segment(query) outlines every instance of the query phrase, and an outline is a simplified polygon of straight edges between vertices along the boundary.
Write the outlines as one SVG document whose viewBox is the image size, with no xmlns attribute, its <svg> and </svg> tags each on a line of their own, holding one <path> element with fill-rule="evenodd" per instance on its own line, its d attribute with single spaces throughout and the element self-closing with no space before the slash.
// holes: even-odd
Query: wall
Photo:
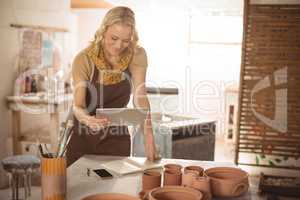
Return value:
<svg viewBox="0 0 300 200">
<path fill-rule="evenodd" d="M 17 69 L 13 63 L 18 52 L 18 30 L 9 26 L 12 23 L 58 27 L 70 29 L 70 32 L 66 38 L 66 44 L 68 47 L 68 52 L 63 52 L 71 55 L 76 46 L 77 42 L 74 34 L 76 31 L 76 17 L 70 12 L 69 5 L 69 0 L 22 0 L 1 0 L 0 5 L 0 36 L 1 40 L 0 53 L 0 78 L 1 82 L 0 87 L 0 131 L 0 160 L 11 154 L 11 132 L 10 128 L 11 124 L 11 114 L 7 108 L 5 97 L 13 94 L 13 87 Z M 0 168 L 0 188 L 7 185 L 7 179 L 1 167 Z M 24 121 L 33 121 L 27 119 Z M 32 123 L 28 124 L 32 126 Z"/>
<path fill-rule="evenodd" d="M 99 27 L 102 20 L 102 19 L 107 11 L 106 9 L 73 9 L 72 11 L 78 18 L 78 31 L 79 29 L 78 33 L 78 46 L 77 51 L 78 51 L 86 47 L 93 38 L 94 38 L 94 34 Z"/>
</svg>

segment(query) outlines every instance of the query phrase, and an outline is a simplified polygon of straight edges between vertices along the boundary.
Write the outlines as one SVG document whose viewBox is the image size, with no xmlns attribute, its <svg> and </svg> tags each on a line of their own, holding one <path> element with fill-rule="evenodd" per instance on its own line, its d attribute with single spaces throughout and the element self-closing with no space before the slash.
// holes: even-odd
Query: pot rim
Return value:
<svg viewBox="0 0 300 200">
<path fill-rule="evenodd" d="M 162 174 L 158 171 L 152 170 L 147 170 L 143 172 L 143 176 L 145 176 L 150 177 L 148 176 L 152 177 L 150 176 L 155 177 L 160 177 L 161 175 Z"/>
<path fill-rule="evenodd" d="M 183 168 L 185 169 L 192 168 L 194 168 L 204 170 L 204 168 L 200 166 L 194 165 L 189 165 Z M 194 169 L 192 169 L 192 170 L 193 170 Z"/>
<path fill-rule="evenodd" d="M 121 195 L 122 196 L 125 198 L 132 200 L 140 200 L 139 198 L 131 195 L 119 193 L 99 193 L 90 195 L 87 196 L 82 198 L 81 200 L 88 200 L 90 198 L 103 198 L 103 200 L 109 200 L 108 196 L 111 196 L 111 198 L 115 198 Z"/>
<path fill-rule="evenodd" d="M 203 195 L 203 193 L 195 189 L 189 187 L 179 186 L 162 186 L 164 187 L 160 187 L 152 189 L 149 193 L 149 197 L 150 196 L 154 199 L 153 195 L 151 194 L 155 193 L 154 194 L 158 192 L 184 192 L 194 196 L 200 200 L 202 199 Z"/>
<path fill-rule="evenodd" d="M 174 169 L 165 169 L 164 171 L 164 175 L 165 173 L 168 174 L 173 174 L 178 175 L 182 175 L 182 172 Z"/>
<path fill-rule="evenodd" d="M 239 168 L 223 167 L 216 167 L 214 168 L 210 168 L 205 170 L 204 173 L 208 176 L 210 176 L 210 173 L 233 173 L 237 172 L 238 174 L 242 176 L 243 177 L 236 177 L 239 178 L 244 178 L 249 176 L 249 174 L 245 171 Z"/>
<path fill-rule="evenodd" d="M 182 165 L 174 163 L 168 163 L 170 164 L 165 164 L 164 167 L 164 169 L 168 169 L 173 168 L 171 169 L 181 170 L 183 168 Z"/>
<path fill-rule="evenodd" d="M 187 171 L 194 171 L 199 172 L 199 175 L 203 175 L 204 169 L 203 167 L 194 165 L 191 165 L 184 167 L 184 173 L 187 173 Z"/>
</svg>

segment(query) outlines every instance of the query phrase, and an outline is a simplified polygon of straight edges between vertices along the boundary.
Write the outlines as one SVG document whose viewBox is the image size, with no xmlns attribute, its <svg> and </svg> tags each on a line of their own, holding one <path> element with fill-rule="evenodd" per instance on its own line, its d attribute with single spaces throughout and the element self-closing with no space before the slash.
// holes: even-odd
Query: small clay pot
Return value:
<svg viewBox="0 0 300 200">
<path fill-rule="evenodd" d="M 203 196 L 203 200 L 210 200 L 212 198 L 210 182 L 210 178 L 206 176 L 201 176 L 203 177 L 196 177 L 193 182 L 191 187 L 202 192 Z"/>
<path fill-rule="evenodd" d="M 184 173 L 195 173 L 199 176 L 203 176 L 204 169 L 202 167 L 198 166 L 188 166 L 184 168 Z"/>
<path fill-rule="evenodd" d="M 96 194 L 85 197 L 82 199 L 80 200 L 140 200 L 139 198 L 132 196 L 124 194 L 114 193 L 105 193 L 101 194 Z"/>
<path fill-rule="evenodd" d="M 161 173 L 157 171 L 152 170 L 148 170 L 144 172 L 142 178 L 142 190 L 150 190 L 154 188 L 162 186 L 161 185 Z"/>
<path fill-rule="evenodd" d="M 164 168 L 167 169 L 181 171 L 182 167 L 181 165 L 177 164 L 168 164 L 164 165 Z"/>
<path fill-rule="evenodd" d="M 163 184 L 164 186 L 171 185 L 177 185 L 177 186 L 181 185 L 181 183 L 182 175 L 180 171 L 176 170 L 166 169 L 164 172 L 164 179 Z"/>
<path fill-rule="evenodd" d="M 211 188 L 213 196 L 224 197 L 235 197 L 240 196 L 244 194 L 248 191 L 249 185 L 248 177 L 248 173 L 238 168 L 224 167 L 216 167 L 205 170 L 204 174 L 205 173 L 209 178 L 210 176 L 211 184 Z"/>
<path fill-rule="evenodd" d="M 139 198 L 142 200 L 148 200 L 148 195 L 151 190 L 143 190 L 139 192 Z"/>
<path fill-rule="evenodd" d="M 193 182 L 194 182 L 194 180 L 198 177 L 198 173 L 189 172 L 187 173 L 182 174 L 182 186 L 191 187 Z"/>
<path fill-rule="evenodd" d="M 188 187 L 178 186 L 163 186 L 165 187 L 156 188 L 150 191 L 148 196 L 149 198 L 149 200 L 201 200 L 202 198 L 202 194 L 201 192 L 194 189 Z"/>
</svg>

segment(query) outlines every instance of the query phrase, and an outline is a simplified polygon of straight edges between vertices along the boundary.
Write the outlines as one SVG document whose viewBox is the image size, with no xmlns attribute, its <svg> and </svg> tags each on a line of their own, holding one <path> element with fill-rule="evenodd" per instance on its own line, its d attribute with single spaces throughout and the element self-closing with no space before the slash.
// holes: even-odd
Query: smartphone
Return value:
<svg viewBox="0 0 300 200">
<path fill-rule="evenodd" d="M 113 175 L 110 173 L 105 169 L 94 169 L 93 171 L 99 176 L 102 178 L 113 178 Z"/>
</svg>

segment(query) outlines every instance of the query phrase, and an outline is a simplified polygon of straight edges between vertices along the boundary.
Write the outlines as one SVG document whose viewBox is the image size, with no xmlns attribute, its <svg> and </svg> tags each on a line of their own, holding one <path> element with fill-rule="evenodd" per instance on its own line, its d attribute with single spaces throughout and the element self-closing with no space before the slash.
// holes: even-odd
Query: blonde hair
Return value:
<svg viewBox="0 0 300 200">
<path fill-rule="evenodd" d="M 104 18 L 100 27 L 96 32 L 93 40 L 92 43 L 100 46 L 102 41 L 103 41 L 104 35 L 109 26 L 116 24 L 122 24 L 130 26 L 132 29 L 132 39 L 130 43 L 129 48 L 131 48 L 131 50 L 134 50 L 137 45 L 138 41 L 138 34 L 136 28 L 135 15 L 133 11 L 129 8 L 124 6 L 120 6 L 112 8 L 108 11 Z"/>
</svg>

